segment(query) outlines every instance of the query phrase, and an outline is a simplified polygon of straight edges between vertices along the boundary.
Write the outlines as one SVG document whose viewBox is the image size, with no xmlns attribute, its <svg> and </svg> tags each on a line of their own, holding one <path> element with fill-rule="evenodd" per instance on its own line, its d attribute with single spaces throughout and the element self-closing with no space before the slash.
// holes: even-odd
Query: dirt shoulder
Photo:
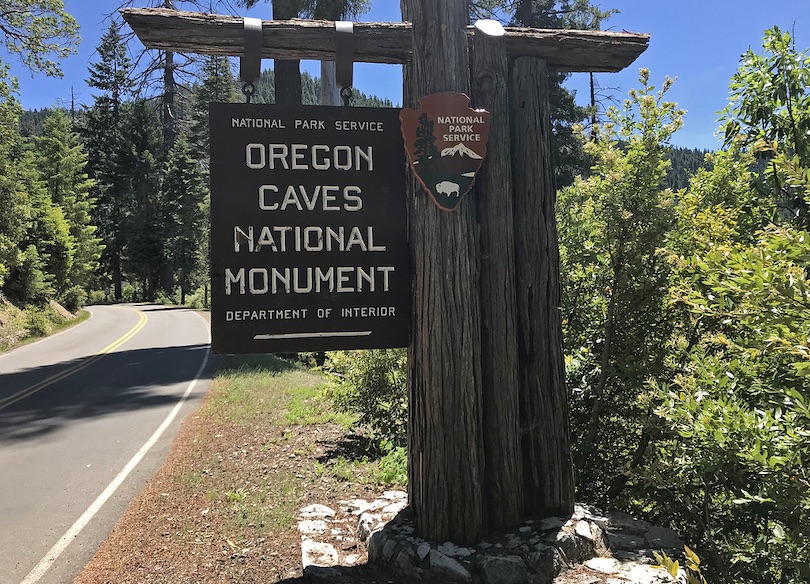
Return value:
<svg viewBox="0 0 810 584">
<path fill-rule="evenodd" d="M 201 408 L 184 423 L 166 463 L 133 503 L 75 582 L 79 584 L 158 584 L 261 583 L 302 581 L 301 540 L 297 524 L 298 509 L 317 502 L 334 508 L 341 499 L 374 498 L 392 485 L 374 484 L 375 463 L 362 456 L 362 441 L 350 434 L 346 417 L 332 412 L 322 395 L 323 377 L 279 361 L 269 363 L 266 358 L 263 363 L 225 362 Z M 393 579 L 365 565 L 365 546 L 344 538 L 335 544 L 354 547 L 361 558 L 358 566 L 334 582 L 387 582 Z"/>
</svg>

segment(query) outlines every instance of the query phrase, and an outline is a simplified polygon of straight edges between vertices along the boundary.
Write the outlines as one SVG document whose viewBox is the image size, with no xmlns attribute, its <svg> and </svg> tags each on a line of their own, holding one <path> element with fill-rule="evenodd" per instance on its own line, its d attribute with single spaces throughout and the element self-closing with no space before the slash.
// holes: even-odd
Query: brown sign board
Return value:
<svg viewBox="0 0 810 584">
<path fill-rule="evenodd" d="M 402 132 L 410 165 L 416 177 L 437 206 L 443 210 L 450 211 L 456 209 L 463 198 L 470 190 L 485 157 L 489 131 L 489 113 L 484 110 L 474 110 L 469 107 L 469 97 L 463 93 L 443 92 L 419 98 L 420 109 L 416 110 L 408 108 L 403 109 L 400 114 Z"/>
<path fill-rule="evenodd" d="M 410 287 L 405 200 L 405 160 L 397 109 L 211 103 L 210 109 L 211 203 L 212 347 L 215 353 L 264 353 L 398 347 L 408 346 Z"/>
</svg>

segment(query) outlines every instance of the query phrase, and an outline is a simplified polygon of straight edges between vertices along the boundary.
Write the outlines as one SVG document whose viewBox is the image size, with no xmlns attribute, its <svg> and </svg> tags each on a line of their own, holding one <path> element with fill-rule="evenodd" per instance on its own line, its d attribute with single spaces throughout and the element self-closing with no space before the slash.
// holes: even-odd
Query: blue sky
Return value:
<svg viewBox="0 0 810 584">
<path fill-rule="evenodd" d="M 726 106 L 729 80 L 737 68 L 740 56 L 749 47 L 759 50 L 764 30 L 774 25 L 793 32 L 799 51 L 810 47 L 810 0 L 672 0 L 594 0 L 602 9 L 615 8 L 621 12 L 602 25 L 604 29 L 651 33 L 650 47 L 636 62 L 621 73 L 596 75 L 596 79 L 603 95 L 622 100 L 630 88 L 637 87 L 638 68 L 650 68 L 652 81 L 659 86 L 666 75 L 679 78 L 667 96 L 687 111 L 684 128 L 674 136 L 673 143 L 681 146 L 715 148 L 719 144 L 714 134 L 717 127 L 717 112 Z M 88 63 L 96 61 L 95 48 L 107 25 L 104 18 L 120 4 L 120 0 L 65 0 L 66 8 L 80 22 L 82 41 L 79 53 L 63 61 L 64 79 L 54 79 L 41 76 L 34 78 L 11 59 L 12 71 L 20 80 L 22 105 L 27 108 L 41 108 L 60 104 L 69 105 L 72 86 L 78 103 L 92 103 L 91 91 L 84 84 Z M 355 71 L 355 85 L 363 92 L 389 98 L 396 104 L 401 104 L 401 66 L 357 64 Z M 364 21 L 400 21 L 399 0 L 371 0 L 372 10 L 360 18 Z M 584 103 L 588 94 L 588 74 L 574 74 L 568 82 Z M 251 16 L 268 18 L 270 6 L 263 4 L 250 12 Z M 317 75 L 317 63 L 304 64 L 304 68 Z M 132 5 L 143 6 L 148 3 L 136 1 Z M 271 67 L 272 63 L 266 60 L 265 67 Z"/>
</svg>

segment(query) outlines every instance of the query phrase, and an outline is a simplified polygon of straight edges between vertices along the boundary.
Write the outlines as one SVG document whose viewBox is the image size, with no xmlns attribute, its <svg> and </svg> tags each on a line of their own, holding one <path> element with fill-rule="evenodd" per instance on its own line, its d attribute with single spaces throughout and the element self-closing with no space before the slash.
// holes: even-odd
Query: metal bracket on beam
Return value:
<svg viewBox="0 0 810 584">
<path fill-rule="evenodd" d="M 354 31 L 352 22 L 344 21 L 335 21 L 336 37 L 336 64 L 335 68 L 336 76 L 336 82 L 341 88 L 340 93 L 344 106 L 349 106 L 352 95 L 353 75 L 354 43 Z"/>
<path fill-rule="evenodd" d="M 262 23 L 261 19 L 248 17 L 244 17 L 244 51 L 243 55 L 240 59 L 240 78 L 243 83 L 242 90 L 249 104 L 252 97 L 256 90 L 256 85 L 260 79 L 261 69 L 261 54 L 263 41 L 262 32 Z"/>
</svg>

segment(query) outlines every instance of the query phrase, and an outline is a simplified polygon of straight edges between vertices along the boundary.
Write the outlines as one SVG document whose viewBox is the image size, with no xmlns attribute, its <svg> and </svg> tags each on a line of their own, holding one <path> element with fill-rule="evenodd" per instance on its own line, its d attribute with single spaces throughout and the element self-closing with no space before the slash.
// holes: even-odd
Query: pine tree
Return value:
<svg viewBox="0 0 810 584">
<path fill-rule="evenodd" d="M 192 154 L 187 141 L 181 137 L 169 153 L 163 187 L 167 223 L 168 249 L 180 288 L 180 302 L 184 305 L 186 294 L 191 288 L 200 271 L 207 248 L 204 231 L 207 226 L 206 204 L 207 192 L 205 178 Z"/>
<path fill-rule="evenodd" d="M 422 113 L 419 118 L 419 126 L 416 130 L 416 140 L 414 144 L 416 151 L 416 156 L 420 162 L 426 161 L 438 155 L 438 150 L 434 143 L 436 139 L 434 132 L 434 122 L 428 118 L 426 113 Z"/>
<path fill-rule="evenodd" d="M 223 56 L 212 56 L 207 58 L 203 65 L 202 74 L 203 82 L 194 90 L 188 141 L 197 153 L 198 157 L 207 159 L 209 152 L 209 139 L 208 106 L 210 102 L 219 102 L 232 103 L 241 101 L 241 97 L 237 90 L 237 85 L 228 58 Z"/>
<path fill-rule="evenodd" d="M 137 100 L 126 105 L 122 112 L 122 133 L 127 139 L 119 144 L 116 156 L 116 172 L 120 180 L 116 185 L 124 219 L 121 227 L 122 251 L 125 266 L 141 285 L 145 299 L 153 301 L 160 286 L 161 274 L 167 260 L 166 239 L 167 222 L 161 190 L 162 161 L 163 157 L 161 123 L 153 105 L 146 100 Z"/>
<path fill-rule="evenodd" d="M 30 220 L 27 224 L 26 235 L 19 245 L 23 255 L 21 263 L 12 271 L 9 279 L 8 292 L 18 300 L 25 303 L 42 302 L 64 289 L 75 257 L 75 246 L 70 233 L 69 225 L 61 206 L 53 203 L 40 173 L 37 158 L 33 149 L 24 149 L 21 155 L 15 162 L 19 184 L 26 194 L 30 207 Z"/>
<path fill-rule="evenodd" d="M 121 31 L 121 24 L 113 21 L 97 47 L 100 61 L 90 65 L 88 83 L 90 87 L 100 90 L 100 94 L 94 96 L 94 103 L 82 118 L 81 133 L 87 149 L 89 174 L 96 181 L 91 196 L 97 201 L 93 214 L 93 223 L 98 226 L 98 235 L 104 246 L 102 264 L 112 280 L 115 298 L 122 298 L 122 277 L 121 256 L 125 241 L 121 228 L 125 221 L 125 211 L 118 193 L 122 179 L 117 156 L 122 150 L 121 143 L 126 139 L 121 127 L 121 112 L 124 101 L 132 92 L 133 86 L 131 79 L 132 66 Z"/>
<path fill-rule="evenodd" d="M 87 289 L 91 278 L 97 271 L 101 252 L 100 239 L 95 236 L 97 229 L 92 223 L 91 215 L 95 201 L 90 195 L 90 191 L 94 184 L 88 177 L 85 171 L 87 156 L 78 141 L 78 137 L 72 129 L 70 119 L 63 110 L 54 110 L 44 123 L 44 135 L 35 139 L 37 155 L 37 165 L 50 196 L 52 203 L 61 207 L 68 222 L 74 249 L 74 258 L 69 268 L 65 285 L 77 285 Z M 56 291 L 64 292 L 64 288 Z"/>
<path fill-rule="evenodd" d="M 90 65 L 89 70 L 90 75 L 86 83 L 91 87 L 101 91 L 100 95 L 94 95 L 95 104 L 110 113 L 112 122 L 117 123 L 120 116 L 120 107 L 125 98 L 132 93 L 133 85 L 131 78 L 133 67 L 132 63 L 128 56 L 124 37 L 121 33 L 122 25 L 119 21 L 112 20 L 106 33 L 102 36 L 96 49 L 101 61 Z"/>
<path fill-rule="evenodd" d="M 25 192 L 19 184 L 17 167 L 13 158 L 20 140 L 18 129 L 18 122 L 21 109 L 15 96 L 16 90 L 16 80 L 7 78 L 7 68 L 0 63 L 0 288 L 4 287 L 11 269 L 21 260 L 19 245 L 25 234 L 26 224 L 30 215 L 30 209 Z"/>
</svg>

